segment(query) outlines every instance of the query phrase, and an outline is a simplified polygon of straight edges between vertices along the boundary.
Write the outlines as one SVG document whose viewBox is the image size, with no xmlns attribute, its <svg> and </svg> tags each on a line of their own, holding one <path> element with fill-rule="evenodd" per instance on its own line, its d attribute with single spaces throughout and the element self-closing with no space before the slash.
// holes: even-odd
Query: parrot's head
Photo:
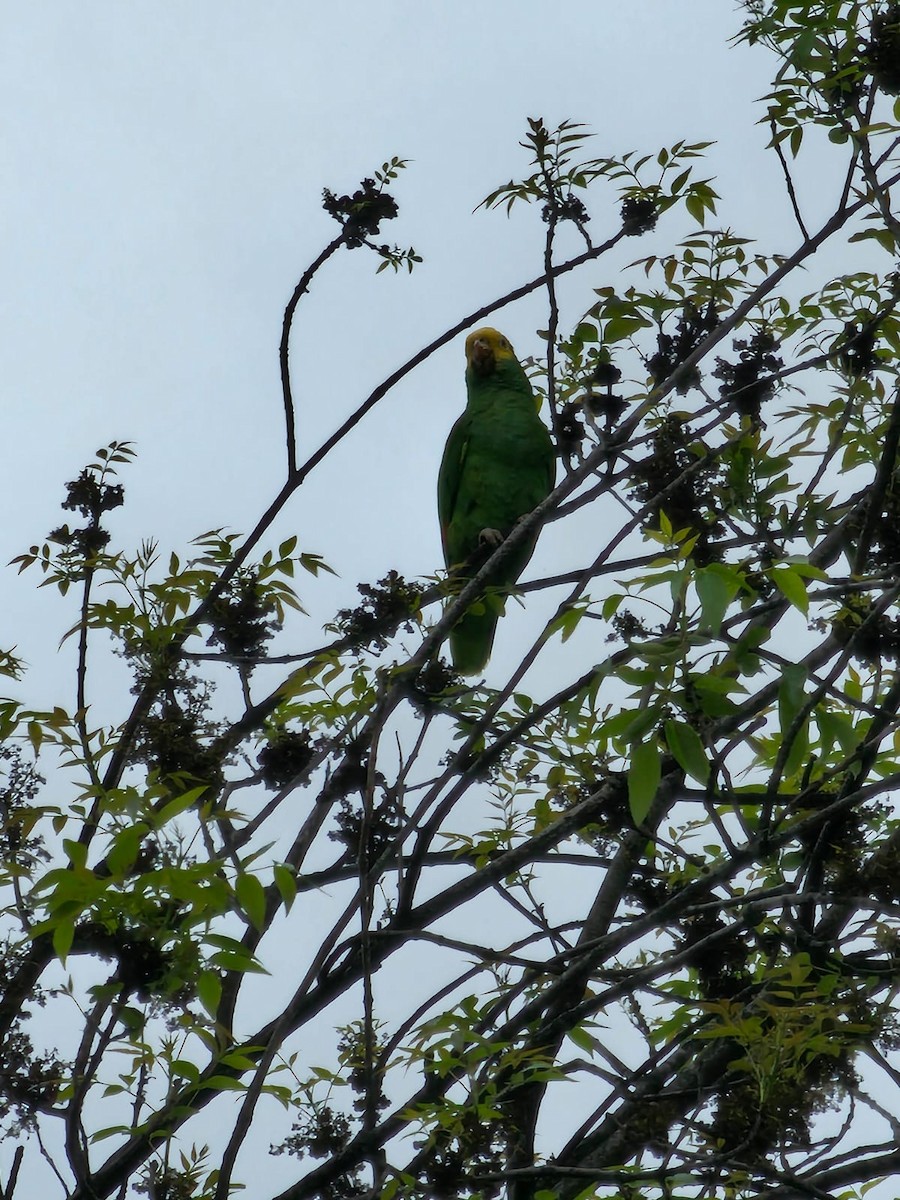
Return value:
<svg viewBox="0 0 900 1200">
<path fill-rule="evenodd" d="M 516 357 L 509 340 L 495 329 L 488 327 L 484 327 L 473 332 L 466 338 L 466 357 L 468 365 L 476 375 L 483 378 L 492 374 L 501 363 L 510 360 L 516 361 Z"/>
</svg>

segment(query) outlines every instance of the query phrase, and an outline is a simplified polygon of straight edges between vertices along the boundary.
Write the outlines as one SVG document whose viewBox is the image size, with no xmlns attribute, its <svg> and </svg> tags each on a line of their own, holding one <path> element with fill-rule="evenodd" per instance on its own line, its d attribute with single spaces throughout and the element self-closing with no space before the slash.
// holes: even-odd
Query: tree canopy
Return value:
<svg viewBox="0 0 900 1200">
<path fill-rule="evenodd" d="M 744 0 L 738 40 L 771 57 L 774 78 L 761 110 L 794 224 L 794 246 L 774 252 L 747 230 L 721 229 L 703 141 L 608 156 L 583 123 L 527 120 L 522 175 L 488 192 L 482 206 L 508 213 L 530 205 L 545 245 L 512 292 L 486 298 L 390 374 L 318 448 L 300 444 L 292 336 L 329 260 L 345 251 L 374 256 L 376 270 L 413 271 L 420 254 L 391 238 L 404 159 L 391 158 L 347 193 L 323 192 L 335 234 L 299 276 L 284 315 L 280 354 L 285 466 L 262 514 L 248 513 L 248 533 L 202 532 L 187 557 L 157 541 L 118 546 L 114 517 L 139 466 L 129 442 L 111 442 L 65 487 L 66 520 L 13 564 L 66 597 L 75 675 L 39 708 L 21 698 L 22 666 L 11 643 L 0 657 L 0 872 L 4 930 L 0 1019 L 0 1200 L 11 1200 L 38 1176 L 70 1199 L 224 1200 L 241 1188 L 256 1200 L 510 1196 L 511 1200 L 894 1196 L 899 1173 L 900 1037 L 894 998 L 900 973 L 900 828 L 892 799 L 900 778 L 900 476 L 899 222 L 891 210 L 900 164 L 900 6 L 884 0 Z M 304 617 L 304 596 L 328 577 L 312 528 L 281 539 L 273 532 L 312 473 L 389 394 L 440 349 L 486 321 L 507 327 L 520 300 L 537 294 L 546 312 L 527 370 L 558 448 L 558 485 L 461 587 L 444 573 L 405 579 L 392 562 L 322 629 Z M 496 655 L 482 679 L 459 678 L 447 662 L 447 632 L 466 607 L 506 603 Z M 536 532 L 550 546 L 576 528 L 578 561 L 570 570 L 526 575 L 512 597 L 486 585 L 499 559 Z M 811 219 L 804 176 L 810 146 L 831 156 L 826 217 Z M 95 696 L 98 664 L 114 655 L 129 674 L 118 695 Z M 631 265 L 610 275 L 604 265 L 627 245 Z"/>
</svg>

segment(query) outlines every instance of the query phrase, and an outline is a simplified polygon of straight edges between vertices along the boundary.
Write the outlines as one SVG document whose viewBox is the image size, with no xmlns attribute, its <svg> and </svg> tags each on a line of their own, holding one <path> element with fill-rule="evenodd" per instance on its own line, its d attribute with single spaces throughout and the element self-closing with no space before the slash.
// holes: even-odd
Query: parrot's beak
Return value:
<svg viewBox="0 0 900 1200">
<path fill-rule="evenodd" d="M 471 361 L 474 368 L 479 375 L 486 375 L 492 372 L 495 366 L 495 360 L 493 350 L 489 342 L 483 338 L 477 338 L 471 346 Z"/>
</svg>

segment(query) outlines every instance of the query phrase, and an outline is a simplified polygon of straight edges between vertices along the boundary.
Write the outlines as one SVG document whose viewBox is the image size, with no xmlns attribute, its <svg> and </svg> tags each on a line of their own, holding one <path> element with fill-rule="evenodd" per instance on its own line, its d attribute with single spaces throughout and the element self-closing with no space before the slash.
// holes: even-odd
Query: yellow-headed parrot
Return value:
<svg viewBox="0 0 900 1200">
<path fill-rule="evenodd" d="M 490 327 L 471 332 L 466 341 L 467 408 L 453 426 L 445 448 L 438 481 L 438 505 L 445 563 L 463 583 L 511 531 L 519 518 L 532 511 L 554 488 L 555 456 L 550 434 L 540 417 L 532 387 L 507 338 Z M 466 675 L 480 671 L 489 659 L 499 613 L 498 605 L 482 600 L 462 616 L 448 635 L 455 668 Z M 516 582 L 533 554 L 537 532 L 505 559 L 489 582 L 491 587 L 509 588 Z"/>
</svg>

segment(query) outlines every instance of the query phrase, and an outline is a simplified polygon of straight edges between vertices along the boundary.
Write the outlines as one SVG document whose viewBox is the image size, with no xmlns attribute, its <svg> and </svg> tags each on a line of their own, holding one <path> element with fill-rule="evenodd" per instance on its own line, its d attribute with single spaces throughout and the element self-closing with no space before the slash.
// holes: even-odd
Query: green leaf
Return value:
<svg viewBox="0 0 900 1200">
<path fill-rule="evenodd" d="M 603 723 L 602 730 L 603 735 L 608 738 L 621 737 L 626 744 L 639 741 L 651 729 L 658 723 L 660 712 L 659 706 L 653 706 L 649 708 L 621 710 L 607 721 Z"/>
<path fill-rule="evenodd" d="M 693 691 L 704 715 L 712 717 L 731 716 L 737 708 L 728 693 L 733 690 L 746 691 L 744 687 L 734 679 L 720 676 L 693 674 L 690 681 Z"/>
<path fill-rule="evenodd" d="M 782 735 L 785 736 L 804 705 L 806 698 L 804 688 L 807 676 L 807 669 L 799 664 L 788 664 L 782 670 L 782 680 L 778 694 L 779 719 Z M 801 723 L 791 744 L 784 770 L 787 776 L 794 774 L 806 758 L 809 750 L 809 717 Z"/>
<path fill-rule="evenodd" d="M 811 579 L 823 582 L 827 582 L 829 577 L 826 572 L 805 560 L 792 557 L 786 560 L 791 570 L 804 579 Z"/>
<path fill-rule="evenodd" d="M 186 792 L 172 800 L 161 809 L 156 819 L 156 823 L 158 828 L 164 825 L 169 821 L 194 806 L 197 802 L 208 789 L 207 785 L 202 785 Z"/>
<path fill-rule="evenodd" d="M 239 1070 L 253 1070 L 258 1064 L 258 1060 L 253 1058 L 247 1053 L 237 1050 L 233 1050 L 222 1055 L 219 1061 L 221 1065 L 235 1068 Z"/>
<path fill-rule="evenodd" d="M 89 1139 L 92 1144 L 100 1142 L 112 1136 L 130 1135 L 133 1131 L 132 1127 L 123 1125 L 121 1126 L 112 1126 L 101 1129 L 96 1132 L 91 1134 Z"/>
<path fill-rule="evenodd" d="M 220 950 L 210 957 L 210 961 L 213 965 L 227 971 L 234 971 L 240 973 L 253 973 L 266 974 L 270 973 L 255 958 L 246 951 L 232 951 Z"/>
<path fill-rule="evenodd" d="M 63 844 L 63 848 L 72 866 L 78 868 L 84 868 L 86 864 L 88 848 L 86 844 L 75 841 L 71 839 L 64 839 Z"/>
<path fill-rule="evenodd" d="M 827 758 L 828 751 L 835 740 L 838 741 L 844 754 L 849 755 L 853 754 L 859 745 L 860 735 L 854 726 L 852 718 L 848 712 L 826 710 L 818 708 L 815 713 L 815 717 L 819 730 L 822 743 L 822 755 Z"/>
<path fill-rule="evenodd" d="M 690 176 L 692 168 L 689 167 L 682 171 L 672 182 L 670 186 L 670 190 L 671 194 L 675 195 L 679 194 Z"/>
<path fill-rule="evenodd" d="M 804 616 L 808 614 L 809 602 L 806 586 L 800 573 L 791 566 L 779 566 L 765 572 L 777 588 L 788 601 L 802 612 Z"/>
<path fill-rule="evenodd" d="M 606 597 L 603 603 L 601 611 L 603 619 L 608 621 L 617 611 L 625 597 L 623 593 L 613 593 Z"/>
<path fill-rule="evenodd" d="M 210 970 L 204 970 L 200 975 L 197 981 L 197 995 L 204 1008 L 211 1017 L 216 1018 L 222 991 L 222 983 L 219 974 Z"/>
<path fill-rule="evenodd" d="M 256 929 L 262 930 L 265 924 L 266 904 L 265 890 L 257 877 L 247 873 L 241 873 L 236 880 L 235 893 L 239 905 L 246 914 Z"/>
<path fill-rule="evenodd" d="M 116 836 L 106 856 L 106 864 L 113 876 L 122 876 L 132 867 L 137 858 L 143 840 L 147 833 L 147 827 L 143 822 L 139 822 L 122 830 Z"/>
<path fill-rule="evenodd" d="M 686 773 L 701 784 L 706 785 L 710 774 L 710 765 L 702 741 L 694 728 L 683 721 L 667 720 L 664 725 L 664 733 L 669 750 Z"/>
<path fill-rule="evenodd" d="M 169 1065 L 170 1072 L 174 1076 L 186 1079 L 190 1082 L 196 1082 L 200 1076 L 200 1071 L 197 1065 L 189 1060 L 183 1059 L 174 1059 Z"/>
<path fill-rule="evenodd" d="M 568 641 L 585 615 L 587 610 L 584 604 L 577 604 L 564 610 L 551 626 L 554 631 L 561 631 L 563 643 Z"/>
<path fill-rule="evenodd" d="M 689 214 L 698 224 L 703 225 L 705 213 L 705 206 L 702 197 L 695 192 L 690 192 L 685 199 L 685 206 Z"/>
<path fill-rule="evenodd" d="M 655 737 L 647 741 L 633 746 L 627 779 L 629 804 L 632 817 L 636 824 L 640 824 L 646 817 L 655 798 L 661 778 L 661 756 Z"/>
<path fill-rule="evenodd" d="M 215 1091 L 245 1091 L 245 1085 L 239 1080 L 230 1076 L 220 1075 L 215 1075 L 203 1081 L 202 1088 Z"/>
<path fill-rule="evenodd" d="M 74 939 L 75 925 L 74 921 L 65 920 L 61 922 L 55 927 L 52 940 L 54 952 L 60 960 L 64 964 Z"/>
<path fill-rule="evenodd" d="M 637 687 L 641 687 L 653 683 L 656 677 L 656 672 L 647 666 L 637 666 L 629 664 L 623 664 L 617 671 L 617 675 L 622 681 Z"/>
<path fill-rule="evenodd" d="M 273 868 L 273 879 L 286 911 L 289 911 L 296 896 L 297 890 L 296 876 L 293 870 L 283 864 L 275 864 Z"/>
<path fill-rule="evenodd" d="M 723 564 L 715 563 L 697 570 L 695 582 L 698 595 L 700 600 L 703 626 L 709 629 L 713 634 L 717 634 L 728 606 L 741 587 L 741 578 L 737 572 Z"/>
<path fill-rule="evenodd" d="M 627 339 L 640 330 L 649 326 L 649 322 L 642 317 L 634 316 L 617 315 L 609 318 L 606 322 L 604 329 L 604 342 L 611 343 Z"/>
<path fill-rule="evenodd" d="M 598 1048 L 598 1039 L 591 1035 L 583 1025 L 573 1027 L 567 1031 L 567 1037 L 571 1040 L 574 1045 L 584 1052 L 590 1054 L 596 1053 Z"/>
<path fill-rule="evenodd" d="M 805 701 L 805 685 L 807 678 L 807 668 L 800 664 L 786 664 L 782 671 L 782 678 L 778 694 L 778 699 L 780 726 L 783 732 L 790 726 Z"/>
</svg>

